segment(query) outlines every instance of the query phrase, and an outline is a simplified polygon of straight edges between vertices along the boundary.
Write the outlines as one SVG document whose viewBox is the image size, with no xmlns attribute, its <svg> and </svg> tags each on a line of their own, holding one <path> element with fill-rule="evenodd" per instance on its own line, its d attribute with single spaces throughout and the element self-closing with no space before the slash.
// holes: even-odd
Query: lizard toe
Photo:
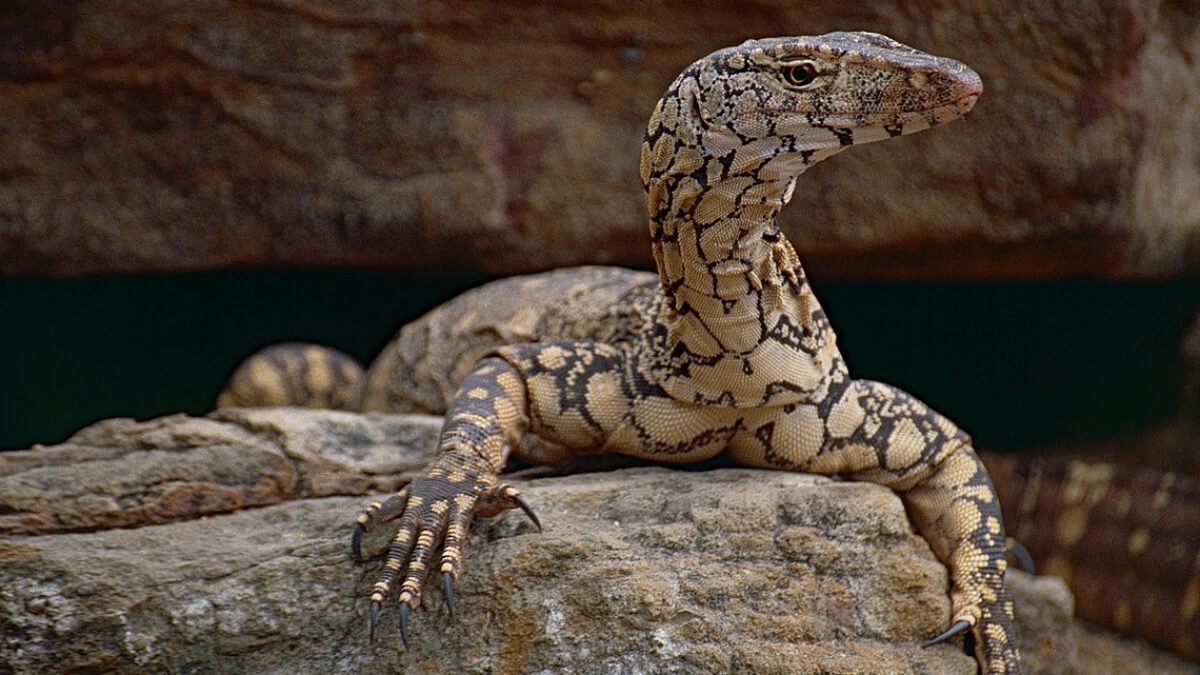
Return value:
<svg viewBox="0 0 1200 675">
<path fill-rule="evenodd" d="M 493 516 L 510 509 L 519 508 L 541 533 L 542 529 L 540 520 L 529 504 L 517 489 L 506 483 L 500 483 L 481 497 L 476 511 L 480 516 Z"/>
<path fill-rule="evenodd" d="M 368 617 L 368 636 L 369 642 L 373 642 L 378 623 L 378 619 L 381 607 L 381 602 L 373 600 L 370 604 L 370 607 Z"/>
<path fill-rule="evenodd" d="M 404 513 L 407 501 L 407 489 L 403 489 L 383 502 L 373 502 L 360 512 L 355 521 L 351 538 L 351 551 L 355 560 L 361 561 L 365 558 L 362 553 L 362 537 L 380 524 L 393 520 Z"/>
<path fill-rule="evenodd" d="M 409 631 L 408 622 L 410 610 L 410 605 L 406 602 L 401 604 L 399 612 L 401 637 L 402 642 L 406 649 L 409 647 Z"/>
</svg>

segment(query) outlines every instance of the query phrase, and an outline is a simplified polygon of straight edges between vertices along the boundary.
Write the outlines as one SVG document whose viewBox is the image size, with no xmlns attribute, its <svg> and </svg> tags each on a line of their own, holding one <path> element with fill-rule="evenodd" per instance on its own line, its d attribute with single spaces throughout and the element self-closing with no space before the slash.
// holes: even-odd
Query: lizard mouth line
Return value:
<svg viewBox="0 0 1200 675">
<path fill-rule="evenodd" d="M 922 116 L 948 110 L 956 110 L 964 114 L 971 110 L 982 94 L 982 89 L 977 89 L 972 92 L 944 102 L 924 108 L 890 113 L 876 112 L 881 116 L 890 115 L 896 118 L 904 118 Z M 771 115 L 785 115 L 810 116 L 830 118 L 848 118 L 852 119 L 863 116 L 863 108 L 850 108 L 842 110 L 828 110 L 824 111 L 788 109 L 781 107 L 765 107 L 742 115 L 738 118 L 750 120 Z M 860 126 L 856 122 L 847 126 Z"/>
</svg>

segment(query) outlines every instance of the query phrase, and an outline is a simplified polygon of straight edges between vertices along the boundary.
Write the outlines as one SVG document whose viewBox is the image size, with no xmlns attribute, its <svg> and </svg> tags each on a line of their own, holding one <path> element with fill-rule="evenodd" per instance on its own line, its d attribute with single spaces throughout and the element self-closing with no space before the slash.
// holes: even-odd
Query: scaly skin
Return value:
<svg viewBox="0 0 1200 675">
<path fill-rule="evenodd" d="M 272 345 L 257 352 L 243 363 L 231 374 L 216 401 L 217 408 L 248 404 L 261 407 L 287 405 L 323 409 L 359 410 L 362 406 L 361 399 L 365 376 L 363 369 L 352 357 L 335 349 L 311 344 L 290 342 Z"/>
<path fill-rule="evenodd" d="M 793 249 L 776 222 L 804 169 L 850 146 L 912 133 L 963 116 L 981 93 L 979 76 L 961 63 L 921 53 L 875 33 L 834 33 L 822 36 L 758 40 L 716 52 L 686 68 L 655 107 L 642 148 L 641 165 L 658 276 L 603 268 L 581 268 L 496 282 L 449 302 L 403 330 L 368 371 L 364 409 L 448 411 L 437 456 L 425 475 L 383 503 L 372 504 L 359 516 L 355 536 L 395 517 L 401 524 L 371 598 L 371 631 L 381 605 L 393 596 L 401 607 L 403 632 L 439 549 L 438 569 L 449 592 L 462 564 L 461 546 L 473 514 L 526 505 L 498 476 L 513 453 L 528 461 L 549 462 L 576 454 L 616 453 L 669 462 L 695 461 L 726 453 L 741 465 L 838 475 L 888 485 L 902 496 L 917 527 L 951 571 L 951 628 L 931 642 L 973 629 L 980 663 L 989 674 L 1019 672 L 1012 603 L 1004 583 L 1004 533 L 995 492 L 965 433 L 910 395 L 883 383 L 852 379 L 836 346 L 836 338 Z"/>
</svg>

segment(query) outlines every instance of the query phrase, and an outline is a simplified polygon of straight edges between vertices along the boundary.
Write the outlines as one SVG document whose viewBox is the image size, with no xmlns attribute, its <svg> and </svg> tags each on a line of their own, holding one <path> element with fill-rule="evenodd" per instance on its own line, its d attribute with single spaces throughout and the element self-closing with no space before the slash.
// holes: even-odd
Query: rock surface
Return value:
<svg viewBox="0 0 1200 675">
<path fill-rule="evenodd" d="M 0 275 L 68 275 L 121 271 L 176 271 L 235 266 L 374 266 L 405 270 L 503 274 L 580 263 L 650 264 L 636 164 L 641 134 L 654 101 L 679 71 L 698 56 L 750 37 L 851 28 L 877 30 L 929 51 L 960 58 L 982 73 L 986 93 L 969 118 L 947 129 L 848 153 L 809 173 L 782 221 L 806 262 L 822 277 L 1055 277 L 1067 274 L 1161 277 L 1200 271 L 1200 138 L 1200 17 L 1190 1 L 1151 0 L 911 2 L 894 0 L 853 7 L 831 0 L 705 6 L 674 0 L 648 4 L 592 3 L 570 9 L 530 2 L 363 0 L 345 3 L 293 0 L 193 0 L 152 3 L 15 0 L 0 12 L 0 184 Z"/>
<path fill-rule="evenodd" d="M 974 661 L 952 645 L 923 650 L 918 643 L 941 628 L 949 611 L 944 569 L 910 528 L 899 500 L 885 488 L 805 475 L 737 469 L 694 472 L 649 468 L 517 481 L 547 528 L 540 535 L 518 512 L 476 522 L 452 620 L 434 583 L 413 622 L 411 650 L 400 648 L 396 611 L 385 612 L 375 644 L 365 638 L 365 599 L 380 563 L 353 564 L 347 546 L 351 518 L 366 500 L 357 494 L 395 487 L 417 465 L 438 419 L 267 408 L 227 411 L 202 419 L 177 416 L 141 423 L 115 419 L 82 431 L 65 445 L 0 455 L 0 512 L 9 515 L 0 547 L 0 672 L 537 672 L 974 673 Z M 1012 574 L 1026 656 L 1034 672 L 1120 672 L 1196 673 L 1198 669 L 1143 647 L 1091 632 L 1070 621 L 1071 596 L 1058 580 Z M 389 533 L 371 534 L 367 545 L 380 549 Z M 39 506 L 23 490 L 46 490 Z"/>
<path fill-rule="evenodd" d="M 85 428 L 61 445 L 18 452 L 0 453 L 0 534 L 41 534 L 128 527 L 187 519 L 301 498 L 394 491 L 425 466 L 441 425 L 441 418 L 403 415 L 356 415 L 331 411 L 314 415 L 296 408 L 226 409 L 201 419 L 178 414 L 141 423 L 119 417 Z"/>
</svg>

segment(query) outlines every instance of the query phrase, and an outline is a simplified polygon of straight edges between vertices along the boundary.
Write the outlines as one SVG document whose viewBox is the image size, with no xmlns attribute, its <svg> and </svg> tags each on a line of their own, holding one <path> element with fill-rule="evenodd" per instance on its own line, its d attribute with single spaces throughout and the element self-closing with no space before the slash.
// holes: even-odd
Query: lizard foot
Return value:
<svg viewBox="0 0 1200 675">
<path fill-rule="evenodd" d="M 440 549 L 439 568 L 448 611 L 454 613 L 454 581 L 459 572 L 466 535 L 474 515 L 492 516 L 510 508 L 520 508 L 541 531 L 540 522 L 528 504 L 512 486 L 500 482 L 495 473 L 463 467 L 450 468 L 435 466 L 428 473 L 385 501 L 370 504 L 356 519 L 351 544 L 353 555 L 362 560 L 361 540 L 363 534 L 388 521 L 399 519 L 400 526 L 388 549 L 380 576 L 371 591 L 368 624 L 369 637 L 373 640 L 383 602 L 394 594 L 400 606 L 401 639 L 407 648 L 409 638 L 408 620 L 411 610 L 417 606 L 434 557 Z"/>
<path fill-rule="evenodd" d="M 957 608 L 950 626 L 939 635 L 923 643 L 922 647 L 929 647 L 946 641 L 959 635 L 967 634 L 967 649 L 973 641 L 975 654 L 985 673 L 1010 675 L 1023 672 L 1016 644 L 1014 608 L 1008 589 L 1003 584 L 1003 572 L 967 575 L 978 592 L 968 593 L 957 590 L 951 592 L 952 602 Z"/>
</svg>

